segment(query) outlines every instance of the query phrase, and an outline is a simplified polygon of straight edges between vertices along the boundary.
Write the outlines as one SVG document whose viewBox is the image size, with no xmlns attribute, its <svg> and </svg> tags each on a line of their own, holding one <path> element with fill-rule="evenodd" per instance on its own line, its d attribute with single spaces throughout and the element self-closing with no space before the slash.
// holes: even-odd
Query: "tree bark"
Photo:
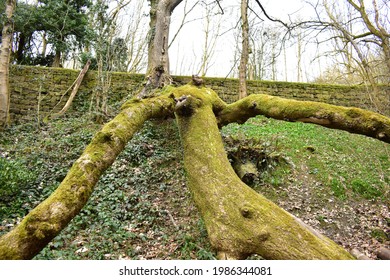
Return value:
<svg viewBox="0 0 390 280">
<path fill-rule="evenodd" d="M 52 65 L 52 67 L 61 67 L 61 53 L 58 49 L 55 53 L 54 59 Z"/>
<path fill-rule="evenodd" d="M 16 0 L 7 0 L 5 10 L 5 20 L 2 31 L 2 38 L 0 52 L 0 129 L 9 124 L 9 108 L 10 104 L 9 81 L 9 65 L 12 45 L 13 27 L 12 17 L 15 9 L 16 4 Z"/>
</svg>

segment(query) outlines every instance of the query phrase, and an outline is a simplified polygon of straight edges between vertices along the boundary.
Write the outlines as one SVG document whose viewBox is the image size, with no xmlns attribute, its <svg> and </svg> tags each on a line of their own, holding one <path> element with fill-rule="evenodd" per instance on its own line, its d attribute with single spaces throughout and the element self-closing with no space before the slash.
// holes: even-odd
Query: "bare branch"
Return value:
<svg viewBox="0 0 390 280">
<path fill-rule="evenodd" d="M 217 4 L 219 7 L 223 16 L 224 12 L 224 11 L 220 3 L 220 0 L 216 0 Z"/>
<path fill-rule="evenodd" d="M 268 19 L 273 22 L 276 22 L 281 24 L 288 29 L 290 29 L 290 26 L 285 23 L 282 21 L 278 19 L 275 19 L 269 16 L 265 9 L 262 5 L 259 0 L 255 0 L 258 5 L 264 14 L 267 18 Z"/>
<path fill-rule="evenodd" d="M 187 5 L 187 0 L 185 1 L 184 10 L 184 14 L 180 25 L 178 29 L 172 39 L 168 46 L 169 49 L 177 37 L 183 27 L 188 23 L 192 22 L 196 20 L 199 20 L 200 18 L 192 20 L 186 21 L 186 17 L 190 14 L 199 3 L 197 0 L 194 5 L 187 11 L 186 9 Z"/>
<path fill-rule="evenodd" d="M 183 0 L 172 0 L 170 4 L 169 5 L 170 12 L 172 13 L 173 11 Z"/>
</svg>

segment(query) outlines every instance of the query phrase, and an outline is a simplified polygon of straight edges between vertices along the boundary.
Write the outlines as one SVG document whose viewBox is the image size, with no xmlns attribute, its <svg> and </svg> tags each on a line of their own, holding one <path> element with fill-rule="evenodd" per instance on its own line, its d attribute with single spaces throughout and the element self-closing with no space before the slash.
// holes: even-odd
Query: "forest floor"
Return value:
<svg viewBox="0 0 390 280">
<path fill-rule="evenodd" d="M 379 246 L 390 247 L 390 145 L 362 136 L 301 123 L 291 123 L 256 117 L 241 125 L 231 124 L 221 130 L 229 154 L 263 155 L 255 161 L 260 169 L 250 184 L 253 188 L 349 250 L 355 248 L 372 258 L 376 258 L 375 252 Z M 215 255 L 207 239 L 207 233 L 186 185 L 184 171 L 182 167 L 182 150 L 178 133 L 174 120 L 147 122 L 142 130 L 131 140 L 115 162 L 102 176 L 89 202 L 77 217 L 38 255 L 35 259 L 214 259 Z M 14 126 L 0 135 L 0 235 L 12 229 L 26 213 L 50 194 L 64 178 L 69 168 L 101 126 L 92 122 L 87 116 L 72 116 L 53 121 L 45 125 L 33 123 Z"/>
</svg>

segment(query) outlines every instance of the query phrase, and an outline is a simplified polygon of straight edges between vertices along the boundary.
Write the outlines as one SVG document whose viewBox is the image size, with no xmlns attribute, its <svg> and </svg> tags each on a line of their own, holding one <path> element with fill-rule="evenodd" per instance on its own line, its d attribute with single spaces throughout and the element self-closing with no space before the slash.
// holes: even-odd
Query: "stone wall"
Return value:
<svg viewBox="0 0 390 280">
<path fill-rule="evenodd" d="M 60 68 L 34 67 L 24 66 L 12 66 L 10 70 L 10 83 L 11 97 L 10 112 L 11 122 L 17 122 L 31 120 L 45 117 L 46 115 L 60 111 L 65 104 L 71 92 L 71 87 L 78 76 L 80 71 Z M 142 85 L 143 75 L 123 73 L 113 73 L 111 77 L 112 85 L 109 98 L 111 103 L 119 101 L 127 95 L 131 95 L 138 88 Z M 82 104 L 88 104 L 92 93 L 96 88 L 96 72 L 92 71 L 88 71 L 82 83 L 74 101 L 73 108 L 80 109 Z"/>
<path fill-rule="evenodd" d="M 80 72 L 75 70 L 56 68 L 17 66 L 12 66 L 10 73 L 11 102 L 10 111 L 12 122 L 17 122 L 43 118 L 49 113 L 59 112 L 72 92 L 70 88 Z M 324 102 L 338 105 L 359 107 L 374 110 L 365 86 L 317 85 L 319 84 L 262 81 L 248 81 L 248 93 L 265 93 L 281 97 Z M 109 95 L 110 104 L 117 104 L 133 95 L 142 85 L 144 75 L 124 73 L 111 73 L 111 87 Z M 222 99 L 229 103 L 237 101 L 238 83 L 237 79 L 206 78 L 204 82 L 219 94 Z M 73 106 L 76 110 L 82 108 L 82 104 L 87 105 L 96 86 L 96 75 L 95 71 L 89 71 L 83 80 Z M 381 90 L 382 109 L 385 114 L 390 115 L 390 87 L 383 86 Z M 178 84 L 184 84 L 190 81 L 190 77 L 175 76 L 174 81 Z"/>
</svg>

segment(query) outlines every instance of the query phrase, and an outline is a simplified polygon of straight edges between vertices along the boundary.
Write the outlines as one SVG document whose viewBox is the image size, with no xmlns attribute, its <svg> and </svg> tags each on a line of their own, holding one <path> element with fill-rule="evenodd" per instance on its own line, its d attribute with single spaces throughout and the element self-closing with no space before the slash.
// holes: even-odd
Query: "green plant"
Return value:
<svg viewBox="0 0 390 280">
<path fill-rule="evenodd" d="M 382 188 L 377 187 L 371 184 L 370 183 L 360 179 L 356 179 L 351 182 L 351 187 L 353 192 L 360 195 L 365 198 L 368 199 L 374 199 L 380 197 L 384 195 Z"/>
<path fill-rule="evenodd" d="M 179 248 L 181 253 L 181 257 L 184 259 L 197 259 L 210 260 L 215 259 L 215 257 L 211 251 L 197 245 L 197 242 L 193 236 L 187 235 L 185 234 L 179 238 Z"/>
<path fill-rule="evenodd" d="M 0 157 L 0 220 L 2 220 L 6 217 L 18 215 L 25 214 L 28 209 L 28 205 L 26 205 L 24 199 L 34 194 L 35 190 L 31 186 L 31 182 L 35 180 L 36 176 L 33 172 L 29 170 L 23 162 L 19 160 L 8 159 Z"/>
<path fill-rule="evenodd" d="M 338 180 L 334 178 L 333 178 L 330 183 L 331 188 L 333 195 L 341 200 L 345 200 L 346 198 L 346 193 L 344 185 Z"/>
<path fill-rule="evenodd" d="M 372 229 L 371 233 L 370 234 L 373 238 L 377 239 L 379 242 L 383 243 L 387 241 L 390 241 L 390 234 L 380 229 Z"/>
<path fill-rule="evenodd" d="M 21 161 L 9 159 L 4 158 L 0 157 L 0 201 L 4 202 L 8 202 L 14 198 L 12 197 L 19 195 L 23 190 L 27 188 L 29 181 L 31 181 L 34 176 L 26 167 Z"/>
</svg>

